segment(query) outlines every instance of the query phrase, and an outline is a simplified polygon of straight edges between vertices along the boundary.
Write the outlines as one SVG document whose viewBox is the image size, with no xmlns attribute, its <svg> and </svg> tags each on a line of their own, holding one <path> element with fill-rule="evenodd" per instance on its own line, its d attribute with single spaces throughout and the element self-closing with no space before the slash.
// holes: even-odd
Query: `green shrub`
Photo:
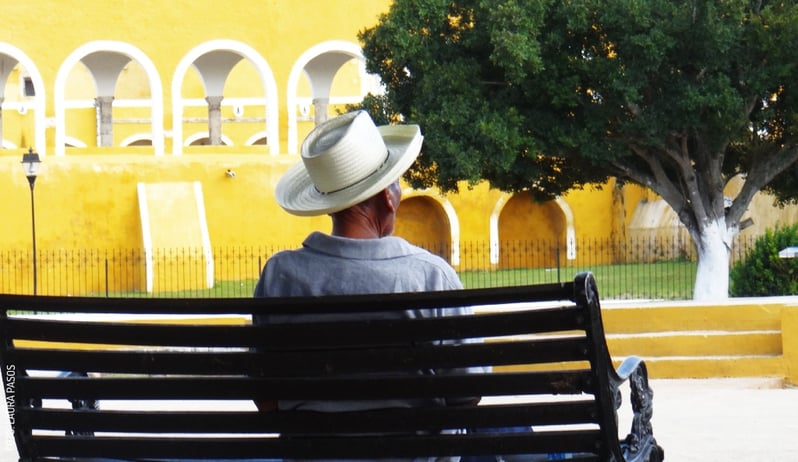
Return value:
<svg viewBox="0 0 798 462">
<path fill-rule="evenodd" d="M 753 248 L 744 259 L 733 266 L 730 273 L 731 283 L 730 292 L 732 296 L 769 296 L 798 294 L 798 258 L 779 258 L 779 250 L 792 246 L 798 246 L 798 223 L 791 226 L 781 227 L 768 231 L 757 239 Z"/>
</svg>

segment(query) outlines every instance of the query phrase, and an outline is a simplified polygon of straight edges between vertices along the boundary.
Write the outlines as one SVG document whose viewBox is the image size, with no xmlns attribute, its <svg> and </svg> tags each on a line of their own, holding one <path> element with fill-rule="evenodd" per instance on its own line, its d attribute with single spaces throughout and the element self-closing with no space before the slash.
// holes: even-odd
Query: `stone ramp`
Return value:
<svg viewBox="0 0 798 462">
<path fill-rule="evenodd" d="M 138 183 L 139 211 L 146 259 L 145 266 L 146 292 L 177 291 L 213 288 L 214 278 L 214 266 L 206 217 L 201 182 L 164 182 L 162 183 Z M 184 262 L 178 269 L 174 266 L 177 259 Z"/>
</svg>

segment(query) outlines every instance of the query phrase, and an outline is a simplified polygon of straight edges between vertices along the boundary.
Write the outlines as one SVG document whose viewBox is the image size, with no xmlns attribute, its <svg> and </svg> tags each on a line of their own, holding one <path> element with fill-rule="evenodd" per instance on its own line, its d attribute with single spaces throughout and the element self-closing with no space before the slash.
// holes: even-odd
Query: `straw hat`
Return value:
<svg viewBox="0 0 798 462">
<path fill-rule="evenodd" d="M 366 111 L 357 111 L 338 116 L 315 127 L 305 139 L 301 148 L 302 162 L 291 167 L 278 182 L 275 192 L 276 200 L 283 209 L 294 215 L 307 216 L 330 214 L 347 208 L 373 196 L 397 179 L 412 165 L 419 153 L 423 138 L 418 125 L 376 126 Z"/>
</svg>

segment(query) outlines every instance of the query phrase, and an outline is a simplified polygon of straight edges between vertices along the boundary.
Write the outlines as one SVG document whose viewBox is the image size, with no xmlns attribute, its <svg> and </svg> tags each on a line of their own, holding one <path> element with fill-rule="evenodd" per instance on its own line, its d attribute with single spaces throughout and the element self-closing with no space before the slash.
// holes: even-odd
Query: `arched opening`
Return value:
<svg viewBox="0 0 798 462">
<path fill-rule="evenodd" d="M 365 62 L 359 46 L 352 43 L 340 41 L 330 41 L 316 45 L 301 55 L 293 66 L 289 78 L 287 91 L 288 123 L 288 152 L 295 155 L 298 151 L 299 143 L 315 125 L 343 111 L 346 105 L 360 103 L 365 95 L 370 92 L 375 93 L 379 92 L 379 80 L 365 72 Z"/>
<path fill-rule="evenodd" d="M 535 202 L 529 193 L 520 193 L 510 198 L 504 206 L 499 217 L 498 231 L 499 245 L 499 267 L 504 269 L 517 268 L 556 268 L 565 263 L 567 257 L 566 218 L 561 208 L 555 200 L 542 203 Z"/>
<path fill-rule="evenodd" d="M 272 155 L 279 155 L 279 128 L 276 84 L 270 68 L 266 62 L 254 49 L 242 43 L 226 40 L 216 40 L 201 45 L 190 51 L 177 67 L 172 85 L 173 113 L 174 155 L 181 155 L 184 147 L 192 144 L 184 138 L 183 133 L 202 130 L 208 133 L 208 145 L 244 145 L 246 140 L 265 129 L 267 144 Z"/>
<path fill-rule="evenodd" d="M 154 153 L 162 156 L 164 148 L 162 86 L 157 70 L 151 60 L 138 49 L 126 43 L 107 41 L 95 41 L 81 46 L 65 60 L 58 72 L 55 83 L 55 154 L 64 155 L 68 129 L 72 136 L 94 132 L 96 141 L 92 146 L 121 146 L 120 140 L 129 138 L 133 133 L 140 133 L 143 126 L 149 128 Z"/>
<path fill-rule="evenodd" d="M 41 155 L 45 155 L 47 150 L 45 134 L 46 127 L 45 106 L 46 96 L 42 77 L 32 60 L 19 49 L 11 45 L 0 42 L 0 148 L 33 148 Z"/>
<path fill-rule="evenodd" d="M 451 224 L 442 206 L 431 198 L 423 196 L 406 198 L 402 201 L 397 213 L 394 235 L 402 237 L 414 244 L 426 249 L 443 258 L 452 265 L 452 243 Z"/>
</svg>

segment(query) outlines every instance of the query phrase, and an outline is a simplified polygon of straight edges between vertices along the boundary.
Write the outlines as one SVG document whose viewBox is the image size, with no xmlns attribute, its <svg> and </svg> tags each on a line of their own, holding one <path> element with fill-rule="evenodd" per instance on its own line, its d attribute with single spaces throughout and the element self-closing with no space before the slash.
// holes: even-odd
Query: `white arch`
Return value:
<svg viewBox="0 0 798 462">
<path fill-rule="evenodd" d="M 64 136 L 64 148 L 67 144 L 73 147 L 82 148 L 86 148 L 87 144 L 78 138 L 66 136 L 65 138 Z"/>
<path fill-rule="evenodd" d="M 287 151 L 289 154 L 296 155 L 298 151 L 297 145 L 298 141 L 297 118 L 296 114 L 298 105 L 298 99 L 296 93 L 300 78 L 305 67 L 313 58 L 328 52 L 337 52 L 350 55 L 354 59 L 359 59 L 361 63 L 361 67 L 365 76 L 364 58 L 361 48 L 356 44 L 344 41 L 333 40 L 320 43 L 312 47 L 306 51 L 297 59 L 290 72 L 287 87 L 287 100 L 288 144 Z M 364 82 L 369 79 L 360 79 Z"/>
<path fill-rule="evenodd" d="M 254 143 L 261 139 L 265 137 L 268 143 L 269 139 L 268 138 L 268 133 L 265 131 L 261 131 L 257 133 L 256 133 L 250 137 L 249 138 L 245 143 L 246 146 L 250 146 L 254 145 Z"/>
<path fill-rule="evenodd" d="M 152 136 L 148 133 L 137 133 L 139 134 L 134 134 L 124 139 L 120 142 L 120 146 L 128 146 L 136 142 L 144 140 L 152 141 Z"/>
<path fill-rule="evenodd" d="M 45 156 L 47 151 L 46 136 L 46 128 L 47 122 L 46 113 L 46 91 L 43 79 L 38 69 L 30 58 L 18 48 L 6 43 L 0 42 L 0 54 L 5 54 L 10 56 L 23 66 L 28 74 L 34 87 L 35 97 L 33 105 L 35 110 L 34 121 L 34 142 L 35 146 L 33 146 L 40 156 Z"/>
<path fill-rule="evenodd" d="M 490 262 L 493 266 L 499 263 L 500 250 L 499 245 L 499 218 L 504 207 L 512 196 L 508 194 L 503 194 L 497 201 L 490 216 L 489 223 Z M 565 216 L 566 226 L 566 258 L 572 260 L 576 258 L 576 249 L 575 230 L 573 220 L 573 213 L 569 205 L 561 196 L 557 196 L 553 201 L 558 205 Z"/>
<path fill-rule="evenodd" d="M 80 61 L 83 57 L 96 52 L 116 52 L 127 56 L 141 65 L 147 75 L 151 94 L 151 125 L 153 146 L 155 155 L 159 156 L 164 154 L 164 136 L 163 119 L 164 115 L 163 98 L 163 88 L 157 68 L 147 55 L 134 46 L 123 42 L 102 40 L 89 42 L 78 48 L 67 57 L 59 69 L 56 76 L 54 92 L 55 120 L 55 149 L 56 155 L 64 155 L 66 134 L 65 121 L 65 92 L 66 82 L 70 72 Z"/>
<path fill-rule="evenodd" d="M 402 195 L 403 199 L 415 197 L 428 197 L 440 205 L 444 211 L 450 225 L 451 249 L 450 261 L 452 266 L 456 266 L 460 265 L 460 226 L 456 211 L 448 199 L 434 194 L 428 190 L 417 190 L 410 188 L 404 188 Z"/>
<path fill-rule="evenodd" d="M 209 138 L 209 131 L 200 131 L 186 137 L 184 142 L 184 146 L 190 146 L 196 141 L 205 138 Z M 221 139 L 225 146 L 233 146 L 234 142 L 228 137 L 222 134 Z"/>
<path fill-rule="evenodd" d="M 574 222 L 572 210 L 569 205 L 561 196 L 557 196 L 554 200 L 559 206 L 565 217 L 566 225 L 566 258 L 569 260 L 576 260 L 576 244 Z"/>
<path fill-rule="evenodd" d="M 251 62 L 260 75 L 264 85 L 264 91 L 266 98 L 266 126 L 268 145 L 272 156 L 280 154 L 279 135 L 278 95 L 276 83 L 271 68 L 263 57 L 253 48 L 243 43 L 231 40 L 212 40 L 195 47 L 181 60 L 176 69 L 172 83 L 173 127 L 173 155 L 181 155 L 183 144 L 183 116 L 184 104 L 181 91 L 183 80 L 190 66 L 201 56 L 213 51 L 224 50 L 237 53 Z"/>
</svg>

